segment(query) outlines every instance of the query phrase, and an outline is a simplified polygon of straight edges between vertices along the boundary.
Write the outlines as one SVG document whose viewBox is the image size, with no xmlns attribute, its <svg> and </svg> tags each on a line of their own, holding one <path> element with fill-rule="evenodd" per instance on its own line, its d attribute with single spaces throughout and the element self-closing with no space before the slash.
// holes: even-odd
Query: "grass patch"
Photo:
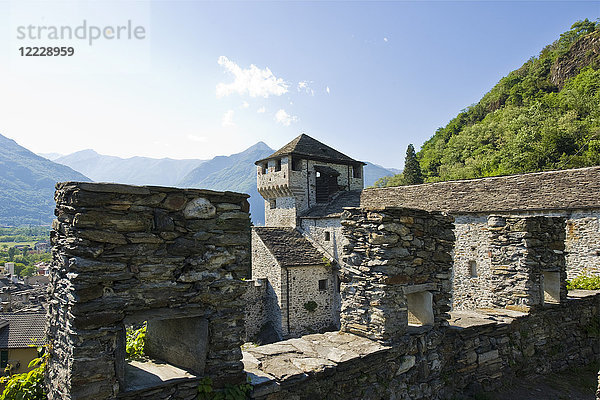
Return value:
<svg viewBox="0 0 600 400">
<path fill-rule="evenodd" d="M 35 246 L 36 241 L 29 241 L 25 242 L 0 242 L 0 249 L 4 246 L 6 245 L 9 248 L 19 245 L 29 245 L 33 250 L 34 244 Z"/>
</svg>

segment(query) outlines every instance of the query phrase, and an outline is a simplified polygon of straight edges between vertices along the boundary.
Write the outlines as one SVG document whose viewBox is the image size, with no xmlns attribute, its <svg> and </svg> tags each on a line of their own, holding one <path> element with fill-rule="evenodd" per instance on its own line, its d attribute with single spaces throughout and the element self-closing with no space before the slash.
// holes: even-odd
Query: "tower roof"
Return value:
<svg viewBox="0 0 600 400">
<path fill-rule="evenodd" d="M 256 165 L 267 160 L 283 156 L 292 155 L 301 156 L 304 158 L 326 162 L 338 163 L 339 164 L 358 164 L 367 165 L 363 162 L 355 160 L 315 139 L 305 134 L 302 134 L 297 137 L 269 156 L 255 162 Z"/>
</svg>

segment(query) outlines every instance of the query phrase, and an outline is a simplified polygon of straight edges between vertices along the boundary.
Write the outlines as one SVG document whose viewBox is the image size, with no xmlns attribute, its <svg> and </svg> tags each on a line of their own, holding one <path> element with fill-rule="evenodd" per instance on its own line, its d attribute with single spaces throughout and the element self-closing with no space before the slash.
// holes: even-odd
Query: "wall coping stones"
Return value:
<svg viewBox="0 0 600 400">
<path fill-rule="evenodd" d="M 361 191 L 360 206 L 395 205 L 427 210 L 438 210 L 457 214 L 482 213 L 507 213 L 525 211 L 590 209 L 600 209 L 600 166 L 585 168 L 473 179 L 465 180 L 439 182 L 389 188 L 372 188 Z"/>
<path fill-rule="evenodd" d="M 332 373 L 340 369 L 342 365 L 351 364 L 357 360 L 361 359 L 388 351 L 390 347 L 353 334 L 341 332 L 328 332 L 323 334 L 313 334 L 272 344 L 247 349 L 243 351 L 243 361 L 245 370 L 254 388 L 253 396 L 256 397 L 279 391 L 280 387 L 325 371 Z"/>
<path fill-rule="evenodd" d="M 104 193 L 133 194 L 148 194 L 152 191 L 167 192 L 182 192 L 201 195 L 203 194 L 214 195 L 223 195 L 248 199 L 250 196 L 249 194 L 227 191 L 218 191 L 206 189 L 186 188 L 180 188 L 159 186 L 147 185 L 139 186 L 114 183 L 95 183 L 71 181 L 66 181 L 56 183 L 56 190 L 72 187 L 76 187 L 86 191 Z"/>
</svg>

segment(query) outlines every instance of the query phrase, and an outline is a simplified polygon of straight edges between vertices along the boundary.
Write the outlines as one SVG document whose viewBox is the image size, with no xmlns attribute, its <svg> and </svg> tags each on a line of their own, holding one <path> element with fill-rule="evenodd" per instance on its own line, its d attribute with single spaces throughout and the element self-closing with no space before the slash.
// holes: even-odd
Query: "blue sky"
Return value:
<svg viewBox="0 0 600 400">
<path fill-rule="evenodd" d="M 304 132 L 356 158 L 391 167 L 402 167 L 406 146 L 413 142 L 417 148 L 462 109 L 479 100 L 499 79 L 537 53 L 578 20 L 599 18 L 600 1 L 462 2 L 211 2 L 189 1 L 83 2 L 19 2 L 0 2 L 1 35 L 0 48 L 0 133 L 35 151 L 67 153 L 88 148 L 110 155 L 185 158 L 206 158 L 238 152 L 261 140 L 275 149 Z M 83 40 L 16 39 L 18 25 L 80 25 L 84 18 L 88 24 L 103 27 L 131 23 L 145 27 L 144 40 L 99 40 L 92 45 Z M 35 58 L 18 56 L 19 46 L 72 45 L 77 53 L 72 57 Z"/>
</svg>

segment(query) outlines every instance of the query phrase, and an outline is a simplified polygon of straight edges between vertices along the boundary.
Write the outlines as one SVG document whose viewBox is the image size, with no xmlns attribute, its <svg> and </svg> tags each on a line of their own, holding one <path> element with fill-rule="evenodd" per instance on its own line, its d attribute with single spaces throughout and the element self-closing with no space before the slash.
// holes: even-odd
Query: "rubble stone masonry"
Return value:
<svg viewBox="0 0 600 400">
<path fill-rule="evenodd" d="M 349 208 L 342 215 L 343 233 L 349 243 L 345 246 L 343 259 L 344 267 L 341 288 L 341 330 L 361 336 L 386 342 L 402 336 L 406 332 L 409 323 L 437 326 L 446 325 L 449 317 L 451 284 L 452 254 L 454 239 L 452 217 L 440 213 L 400 208 L 367 209 Z"/>
<path fill-rule="evenodd" d="M 198 382 L 192 377 L 210 376 L 218 386 L 227 382 L 237 384 L 245 381 L 240 350 L 244 333 L 244 306 L 242 297 L 247 285 L 240 279 L 248 277 L 250 256 L 250 223 L 247 195 L 203 190 L 69 182 L 57 184 L 55 219 L 52 232 L 53 260 L 50 272 L 48 330 L 51 355 L 47 372 L 49 399 L 110 399 L 114 398 L 157 399 L 181 399 L 196 396 Z M 181 382 L 145 389 L 128 377 L 137 369 L 125 362 L 125 326 L 147 321 L 149 335 L 155 339 L 152 356 L 193 373 Z"/>
</svg>

